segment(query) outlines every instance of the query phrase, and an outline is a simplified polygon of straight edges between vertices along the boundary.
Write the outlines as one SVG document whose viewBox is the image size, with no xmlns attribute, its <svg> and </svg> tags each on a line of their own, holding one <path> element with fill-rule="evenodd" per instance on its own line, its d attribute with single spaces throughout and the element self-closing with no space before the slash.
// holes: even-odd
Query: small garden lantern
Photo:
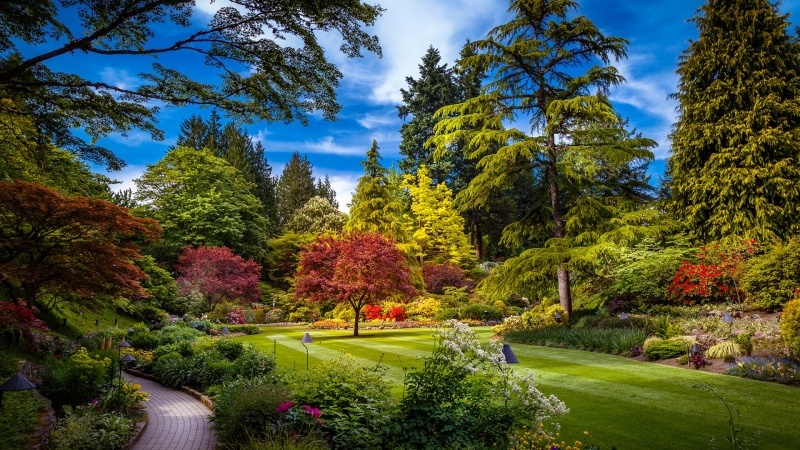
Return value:
<svg viewBox="0 0 800 450">
<path fill-rule="evenodd" d="M 119 374 L 118 393 L 117 398 L 118 403 L 118 407 L 120 402 L 120 397 L 122 389 L 122 377 L 123 363 L 128 363 L 136 361 L 136 358 L 130 354 L 126 354 L 126 355 L 119 359 Z"/>
<path fill-rule="evenodd" d="M 222 328 L 220 332 L 223 336 L 226 336 L 231 333 L 230 332 L 228 328 L 226 326 Z"/>
<path fill-rule="evenodd" d="M 515 363 L 519 363 L 519 361 L 512 350 L 509 344 L 503 344 L 502 351 L 503 354 L 507 363 L 511 364 Z"/>
<path fill-rule="evenodd" d="M 22 376 L 18 374 L 12 376 L 1 385 L 0 386 L 0 407 L 2 407 L 2 401 L 4 392 L 9 391 L 18 391 L 31 390 L 36 388 L 32 383 Z"/>
<path fill-rule="evenodd" d="M 698 343 L 694 343 L 691 348 L 691 355 L 693 356 L 697 355 L 701 353 L 701 348 Z"/>
<path fill-rule="evenodd" d="M 306 332 L 302 338 L 301 341 L 302 345 L 305 347 L 307 355 L 307 372 L 309 368 L 309 358 L 308 347 L 304 344 L 309 343 L 313 343 L 313 340 L 308 332 Z"/>
<path fill-rule="evenodd" d="M 627 314 L 625 312 L 621 312 L 618 317 L 619 317 L 620 320 L 627 320 L 629 318 Z"/>
<path fill-rule="evenodd" d="M 555 312 L 554 314 L 554 318 L 557 322 L 561 322 L 560 321 L 562 317 L 560 313 L 559 312 Z"/>
</svg>

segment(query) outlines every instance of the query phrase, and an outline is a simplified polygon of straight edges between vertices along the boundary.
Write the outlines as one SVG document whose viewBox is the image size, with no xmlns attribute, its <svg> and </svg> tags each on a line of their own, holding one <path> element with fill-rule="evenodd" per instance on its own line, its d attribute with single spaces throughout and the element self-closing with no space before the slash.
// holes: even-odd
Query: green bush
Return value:
<svg viewBox="0 0 800 450">
<path fill-rule="evenodd" d="M 628 328 L 632 328 L 647 329 L 647 318 L 629 316 L 627 319 L 621 319 L 618 317 L 610 317 L 599 320 L 595 326 L 601 329 Z"/>
<path fill-rule="evenodd" d="M 148 350 L 153 350 L 158 347 L 161 343 L 159 338 L 158 333 L 150 332 L 137 332 L 128 336 L 127 339 L 131 346 L 137 349 Z"/>
<path fill-rule="evenodd" d="M 226 358 L 231 361 L 236 360 L 244 351 L 244 345 L 240 342 L 224 339 L 217 339 L 214 343 L 214 348 Z"/>
<path fill-rule="evenodd" d="M 59 410 L 65 405 L 70 405 L 74 406 L 84 404 L 100 395 L 102 385 L 109 382 L 110 374 L 109 370 L 113 370 L 111 360 L 107 358 L 95 359 L 90 356 L 85 348 L 81 348 L 67 360 L 54 360 L 50 362 L 47 372 L 43 378 L 41 392 L 52 401 L 54 409 Z"/>
<path fill-rule="evenodd" d="M 676 358 L 686 354 L 688 347 L 686 342 L 682 339 L 670 339 L 666 340 L 658 338 L 647 339 L 643 346 L 643 353 L 649 358 L 654 360 Z"/>
<path fill-rule="evenodd" d="M 796 357 L 800 357 L 800 299 L 793 299 L 784 306 L 780 321 L 781 336 L 787 348 L 792 355 Z"/>
<path fill-rule="evenodd" d="M 502 323 L 493 327 L 492 332 L 497 335 L 504 335 L 510 331 L 531 330 L 538 330 L 555 327 L 568 322 L 569 319 L 563 309 L 557 304 L 541 303 L 530 310 L 523 312 L 521 316 L 516 316 L 506 317 Z M 556 314 L 560 315 L 561 319 L 556 319 Z"/>
<path fill-rule="evenodd" d="M 383 430 L 391 420 L 391 416 L 388 412 L 392 404 L 391 384 L 382 378 L 383 371 L 381 367 L 361 367 L 351 356 L 342 356 L 317 365 L 309 372 L 299 375 L 290 381 L 294 391 L 293 400 L 300 405 L 306 404 L 315 406 L 321 411 L 323 420 L 322 430 L 335 449 L 350 449 L 361 448 L 368 449 L 381 448 Z"/>
<path fill-rule="evenodd" d="M 771 310 L 777 309 L 784 303 L 791 299 L 795 289 L 800 288 L 800 239 L 794 238 L 784 245 L 775 245 L 764 254 L 754 257 L 749 263 L 746 270 L 741 279 L 741 286 L 747 297 L 748 302 L 757 308 Z"/>
<path fill-rule="evenodd" d="M 461 314 L 463 319 L 468 319 L 485 321 L 496 320 L 502 320 L 504 316 L 503 312 L 494 306 L 483 304 L 472 304 L 474 305 L 469 305 L 462 309 Z"/>
<path fill-rule="evenodd" d="M 733 362 L 737 356 L 739 356 L 741 352 L 737 344 L 732 341 L 722 341 L 712 346 L 706 350 L 705 355 L 707 358 L 714 359 L 722 359 L 728 362 Z"/>
<path fill-rule="evenodd" d="M 274 372 L 277 366 L 275 358 L 251 346 L 247 346 L 237 359 L 234 361 L 233 372 L 237 377 L 248 378 L 264 377 Z"/>
<path fill-rule="evenodd" d="M 162 329 L 154 332 L 157 334 L 162 345 L 167 345 L 184 341 L 193 341 L 200 337 L 205 336 L 204 332 L 193 328 L 183 323 L 180 322 L 173 325 L 169 325 L 162 328 Z"/>
<path fill-rule="evenodd" d="M 154 366 L 154 374 L 162 384 L 170 387 L 177 388 L 187 384 L 192 363 L 191 359 L 183 356 L 177 352 L 170 352 L 159 357 Z"/>
<path fill-rule="evenodd" d="M 258 334 L 261 330 L 255 325 L 251 325 L 246 324 L 242 325 L 226 325 L 231 333 L 242 333 L 247 335 L 251 335 Z"/>
<path fill-rule="evenodd" d="M 660 315 L 652 318 L 648 321 L 646 329 L 652 334 L 658 337 L 666 339 L 682 334 L 683 331 L 681 327 L 673 323 L 669 316 L 665 315 Z"/>
<path fill-rule="evenodd" d="M 245 443 L 249 437 L 261 438 L 272 431 L 270 425 L 276 426 L 280 416 L 276 410 L 278 406 L 290 399 L 290 389 L 284 385 L 278 384 L 267 378 L 255 378 L 251 379 L 240 379 L 224 383 L 215 399 L 215 413 L 212 419 L 221 442 L 227 444 Z"/>
<path fill-rule="evenodd" d="M 115 413 L 108 413 L 102 414 L 95 411 L 91 408 L 80 409 L 73 409 L 65 406 L 65 417 L 59 420 L 50 436 L 50 448 L 68 450 L 78 449 L 85 450 L 120 450 L 125 448 L 131 436 L 135 421 Z"/>
<path fill-rule="evenodd" d="M 538 330 L 526 330 L 510 331 L 504 335 L 505 341 L 535 345 L 570 348 L 611 354 L 628 355 L 632 348 L 641 346 L 647 337 L 646 332 L 640 329 L 603 329 L 591 328 L 573 329 L 557 327 Z"/>
<path fill-rule="evenodd" d="M 42 397 L 30 391 L 23 392 L 8 392 L 4 394 L 2 408 L 0 408 L 0 445 L 0 450 L 14 450 L 26 448 L 30 448 L 29 441 L 38 424 L 39 415 L 45 411 L 47 405 Z"/>
</svg>

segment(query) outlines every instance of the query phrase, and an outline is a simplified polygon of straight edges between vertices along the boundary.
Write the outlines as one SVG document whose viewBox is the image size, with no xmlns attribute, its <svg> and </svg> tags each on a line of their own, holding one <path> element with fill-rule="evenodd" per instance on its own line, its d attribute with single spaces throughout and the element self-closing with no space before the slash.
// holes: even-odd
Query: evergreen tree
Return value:
<svg viewBox="0 0 800 450">
<path fill-rule="evenodd" d="M 800 50 L 796 38 L 787 33 L 788 15 L 780 15 L 776 5 L 766 0 L 709 0 L 693 19 L 699 31 L 699 36 L 682 55 L 677 72 L 680 77 L 679 90 L 673 97 L 679 101 L 679 117 L 672 134 L 672 156 L 669 162 L 671 205 L 687 229 L 702 241 L 749 238 L 764 240 L 794 236 L 800 229 L 800 69 Z"/>
<path fill-rule="evenodd" d="M 470 246 L 464 231 L 464 220 L 454 208 L 452 192 L 443 182 L 433 185 L 433 180 L 429 177 L 427 167 L 423 165 L 418 170 L 416 175 L 405 175 L 403 187 L 407 189 L 411 198 L 411 215 L 412 219 L 409 223 L 412 239 L 419 249 L 417 256 L 421 266 L 426 263 L 439 264 L 448 263 L 466 268 L 474 264 Z"/>
<path fill-rule="evenodd" d="M 317 193 L 314 179 L 312 175 L 312 165 L 305 155 L 301 157 L 298 152 L 294 152 L 285 167 L 276 185 L 277 209 L 279 225 L 282 227 L 288 223 L 295 212 L 308 202 Z"/>
<path fill-rule="evenodd" d="M 327 232 L 336 233 L 341 231 L 347 218 L 345 214 L 332 205 L 329 200 L 319 196 L 314 196 L 304 206 L 297 210 L 285 228 L 286 233 L 307 233 L 315 235 L 319 235 Z"/>
<path fill-rule="evenodd" d="M 317 194 L 315 195 L 327 200 L 334 209 L 338 209 L 339 205 L 336 199 L 336 192 L 332 187 L 328 176 L 326 175 L 324 179 L 318 179 L 315 188 Z"/>
<path fill-rule="evenodd" d="M 366 154 L 367 159 L 360 163 L 364 169 L 364 175 L 359 179 L 350 206 L 349 219 L 345 226 L 345 231 L 355 231 L 367 233 L 376 232 L 392 237 L 399 244 L 407 241 L 403 218 L 404 209 L 401 201 L 396 195 L 396 187 L 389 182 L 389 171 L 380 164 L 381 157 L 377 143 L 374 139 L 371 148 Z"/>
<path fill-rule="evenodd" d="M 490 31 L 486 39 L 468 43 L 466 47 L 474 53 L 462 59 L 459 65 L 488 71 L 494 75 L 492 81 L 484 87 L 481 95 L 441 109 L 436 113 L 441 119 L 433 141 L 441 153 L 458 142 L 465 142 L 472 158 L 480 158 L 481 172 L 470 183 L 467 195 L 475 207 L 485 206 L 494 191 L 510 187 L 515 174 L 536 173 L 547 188 L 550 210 L 552 237 L 541 251 L 522 253 L 518 270 L 506 272 L 505 282 L 510 289 L 541 281 L 543 266 L 554 269 L 561 306 L 568 312 L 572 309 L 568 264 L 571 244 L 567 240 L 562 187 L 574 162 L 592 163 L 593 154 L 563 138 L 569 135 L 576 121 L 593 122 L 599 121 L 614 122 L 617 118 L 609 103 L 594 92 L 602 92 L 623 81 L 616 69 L 609 65 L 610 59 L 624 57 L 626 41 L 620 38 L 604 36 L 587 17 L 572 15 L 578 4 L 571 0 L 511 0 L 510 5 L 511 21 Z M 529 117 L 529 130 L 505 129 L 502 121 Z M 506 234 L 526 232 L 519 228 L 507 227 Z M 580 70 L 585 64 L 597 64 L 584 70 Z"/>
</svg>

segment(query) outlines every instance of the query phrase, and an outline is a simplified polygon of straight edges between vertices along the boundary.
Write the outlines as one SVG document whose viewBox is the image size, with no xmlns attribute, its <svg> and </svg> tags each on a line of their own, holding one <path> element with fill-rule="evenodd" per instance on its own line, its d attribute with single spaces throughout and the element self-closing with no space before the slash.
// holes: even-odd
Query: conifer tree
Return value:
<svg viewBox="0 0 800 450">
<path fill-rule="evenodd" d="M 466 47 L 474 53 L 460 60 L 459 66 L 486 69 L 494 76 L 479 96 L 441 109 L 436 114 L 442 119 L 437 126 L 433 141 L 440 153 L 459 142 L 465 142 L 471 158 L 480 159 L 481 172 L 471 181 L 466 193 L 473 207 L 485 206 L 495 191 L 510 187 L 517 174 L 535 173 L 548 191 L 552 235 L 541 252 L 526 252 L 522 270 L 505 280 L 511 289 L 540 281 L 543 264 L 554 269 L 561 306 L 568 312 L 572 309 L 568 264 L 571 242 L 567 241 L 564 204 L 561 190 L 573 162 L 582 158 L 582 146 L 573 146 L 567 138 L 576 120 L 616 122 L 617 118 L 607 100 L 597 95 L 623 80 L 609 60 L 625 56 L 626 40 L 604 36 L 588 18 L 571 14 L 579 6 L 573 0 L 511 0 L 509 10 L 512 20 L 491 30 L 486 39 L 468 43 Z M 502 121 L 529 119 L 529 130 L 505 129 Z M 519 227 L 506 227 L 506 234 L 532 233 Z M 595 155 L 588 154 L 586 163 Z"/>
<path fill-rule="evenodd" d="M 709 0 L 693 19 L 699 31 L 699 36 L 682 55 L 677 72 L 680 77 L 679 90 L 673 97 L 679 101 L 678 120 L 671 135 L 673 146 L 669 166 L 672 209 L 688 230 L 703 241 L 749 238 L 765 240 L 796 235 L 800 227 L 800 69 L 800 48 L 795 37 L 787 34 L 788 16 L 779 14 L 777 6 L 767 0 Z"/>
<path fill-rule="evenodd" d="M 301 157 L 298 152 L 294 152 L 285 167 L 277 183 L 276 191 L 278 210 L 278 219 L 281 227 L 285 226 L 291 219 L 294 213 L 316 195 L 316 190 L 315 181 L 312 175 L 312 166 L 305 154 Z"/>
<path fill-rule="evenodd" d="M 354 231 L 367 233 L 376 232 L 391 237 L 398 243 L 407 242 L 403 218 L 404 209 L 401 201 L 395 194 L 396 190 L 389 181 L 389 171 L 380 164 L 381 158 L 377 142 L 373 140 L 371 148 L 366 154 L 367 159 L 360 163 L 364 169 L 364 176 L 359 178 L 349 211 L 349 219 L 345 226 L 345 231 L 350 232 Z"/>
</svg>

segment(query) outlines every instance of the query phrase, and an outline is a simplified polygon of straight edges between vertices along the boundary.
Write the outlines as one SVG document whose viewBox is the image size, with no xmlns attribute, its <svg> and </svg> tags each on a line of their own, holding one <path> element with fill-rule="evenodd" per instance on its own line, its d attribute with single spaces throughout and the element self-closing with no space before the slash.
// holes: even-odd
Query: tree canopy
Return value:
<svg viewBox="0 0 800 450">
<path fill-rule="evenodd" d="M 319 302 L 330 300 L 351 305 L 355 313 L 354 336 L 359 334 L 359 321 L 362 308 L 366 305 L 375 303 L 396 295 L 407 298 L 415 294 L 410 279 L 410 274 L 404 257 L 391 240 L 376 233 L 351 233 L 338 238 L 331 236 L 320 236 L 302 252 L 297 275 L 296 296 L 300 298 L 306 297 L 312 301 Z"/>
<path fill-rule="evenodd" d="M 96 294 L 147 296 L 139 282 L 147 276 L 132 262 L 140 256 L 138 242 L 158 240 L 160 229 L 154 220 L 132 217 L 127 210 L 104 200 L 77 196 L 62 195 L 51 189 L 30 182 L 18 181 L 14 182 L 0 182 L 0 281 L 5 295 L 16 303 L 30 306 L 37 304 L 44 310 L 52 309 L 57 303 L 69 299 L 84 301 Z"/>
<path fill-rule="evenodd" d="M 243 121 L 306 121 L 309 113 L 319 110 L 326 119 L 332 119 L 340 109 L 334 92 L 343 74 L 328 61 L 317 34 L 332 31 L 341 37 L 340 51 L 349 57 L 360 57 L 362 49 L 381 55 L 378 40 L 363 29 L 372 25 L 383 9 L 357 0 L 326 2 L 287 0 L 252 0 L 218 8 L 210 19 L 195 14 L 195 0 L 121 0 L 35 1 L 11 0 L 0 3 L 0 97 L 12 101 L 0 104 L 0 113 L 34 121 L 41 136 L 47 141 L 91 161 L 116 169 L 125 164 L 111 150 L 94 144 L 95 140 L 112 132 L 126 133 L 136 128 L 150 133 L 156 140 L 163 137 L 155 122 L 159 104 L 214 106 Z M 157 58 L 148 72 L 139 74 L 141 84 L 131 87 L 106 82 L 53 68 L 68 57 L 75 68 L 84 56 Z M 211 72 L 219 75 L 217 84 L 198 80 L 170 54 L 200 57 Z M 90 138 L 86 141 L 74 129 L 82 129 Z M 167 26 L 171 33 L 157 33 L 157 28 Z"/>
<path fill-rule="evenodd" d="M 682 55 L 677 72 L 680 77 L 679 90 L 673 97 L 678 100 L 678 120 L 672 132 L 672 155 L 669 161 L 671 200 L 673 210 L 690 233 L 704 241 L 732 238 L 735 243 L 747 237 L 761 240 L 786 239 L 800 231 L 800 87 L 800 46 L 796 37 L 788 34 L 788 17 L 779 14 L 777 6 L 768 0 L 710 0 L 700 8 L 694 20 L 700 35 Z"/>
<path fill-rule="evenodd" d="M 261 266 L 252 260 L 246 260 L 240 256 L 234 254 L 228 247 L 209 247 L 203 246 L 195 248 L 186 246 L 179 258 L 176 268 L 178 273 L 177 282 L 180 296 L 186 296 L 194 294 L 202 297 L 211 311 L 222 301 L 237 301 L 243 303 L 251 303 L 260 301 L 261 290 L 258 284 Z"/>
</svg>

